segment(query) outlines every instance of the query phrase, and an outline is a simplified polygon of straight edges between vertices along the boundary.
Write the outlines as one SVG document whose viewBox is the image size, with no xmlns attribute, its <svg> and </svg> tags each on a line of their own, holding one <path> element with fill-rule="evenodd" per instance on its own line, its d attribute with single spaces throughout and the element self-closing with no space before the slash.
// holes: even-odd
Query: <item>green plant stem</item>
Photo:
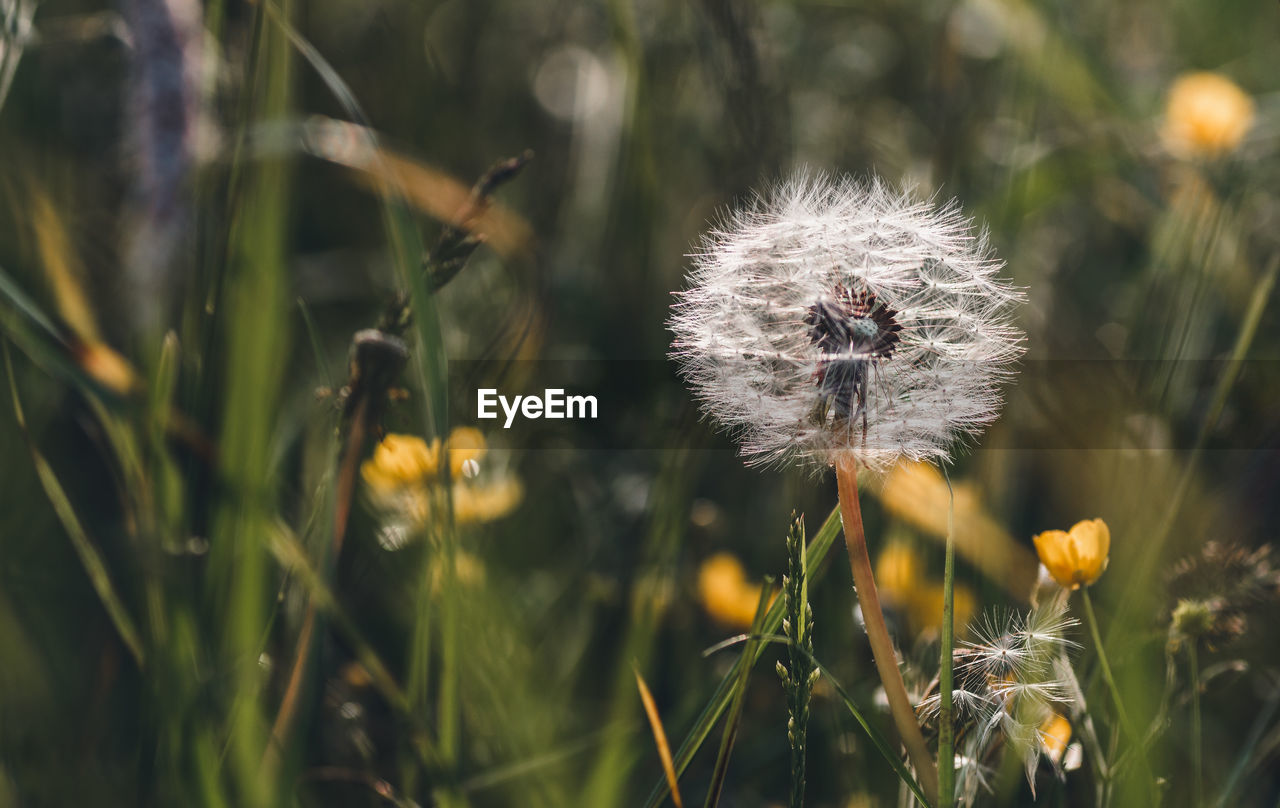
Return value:
<svg viewBox="0 0 1280 808">
<path fill-rule="evenodd" d="M 791 642 L 788 646 L 788 665 L 778 662 L 778 672 L 782 680 L 788 703 L 788 738 L 791 754 L 791 786 L 789 808 L 803 808 L 806 783 L 806 757 L 810 696 L 817 672 L 805 656 L 812 656 L 812 613 L 807 596 L 807 572 L 805 560 L 805 532 L 803 516 L 798 516 L 793 512 L 787 540 L 788 570 L 784 579 L 783 594 L 787 617 L 783 622 L 784 632 Z"/>
<path fill-rule="evenodd" d="M 1088 589 L 1082 587 L 1081 592 L 1086 619 L 1096 651 L 1101 671 L 1112 698 L 1123 731 L 1139 753 L 1141 763 L 1151 785 L 1149 795 L 1151 804 L 1158 804 L 1154 783 L 1143 747 L 1143 738 L 1139 736 L 1130 720 L 1112 672 L 1098 626 Z"/>
<path fill-rule="evenodd" d="M 1193 788 L 1192 797 L 1194 806 L 1201 806 L 1203 802 L 1203 773 L 1202 726 L 1200 696 L 1200 679 L 1197 648 L 1197 640 L 1193 639 L 1187 645 L 1188 649 L 1190 673 L 1192 722 L 1191 741 Z"/>
<path fill-rule="evenodd" d="M 939 673 L 939 699 L 938 780 L 939 796 L 938 805 L 942 808 L 950 808 L 954 803 L 955 787 L 953 693 L 954 600 L 953 595 L 955 546 L 954 533 L 954 494 L 944 468 L 950 496 L 948 514 L 943 590 L 943 609 Z"/>
<path fill-rule="evenodd" d="M 846 456 L 836 463 L 838 490 L 846 545 L 857 595 L 874 661 L 883 684 L 891 714 L 921 785 L 930 803 L 936 803 L 938 792 L 938 772 L 923 736 L 898 666 L 894 647 L 888 632 L 879 600 L 867 548 L 859 501 L 856 460 Z"/>
<path fill-rule="evenodd" d="M 1171 535 L 1181 513 L 1184 501 L 1189 491 L 1210 436 L 1217 425 L 1235 383 L 1239 377 L 1280 273 L 1280 254 L 1275 254 L 1267 265 L 1255 287 L 1235 340 L 1227 366 L 1215 385 L 1205 417 L 1170 498 L 1164 509 L 1164 516 L 1152 534 L 1135 572 L 1135 580 L 1147 581 L 1152 574 L 1153 566 L 1162 556 L 1163 547 Z M 1127 615 L 1141 586 L 1129 587 L 1116 613 L 1122 620 Z"/>
</svg>

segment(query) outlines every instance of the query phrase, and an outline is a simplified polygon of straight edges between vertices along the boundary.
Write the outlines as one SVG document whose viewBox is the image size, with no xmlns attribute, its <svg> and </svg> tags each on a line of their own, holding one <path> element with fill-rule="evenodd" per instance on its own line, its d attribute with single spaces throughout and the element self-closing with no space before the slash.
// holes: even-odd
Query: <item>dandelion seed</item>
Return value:
<svg viewBox="0 0 1280 808">
<path fill-rule="evenodd" d="M 1063 752 L 1051 743 L 1060 740 L 1063 750 L 1070 738 L 1069 722 L 1064 739 L 1060 726 L 1053 721 L 1073 698 L 1070 683 L 1060 676 L 1057 665 L 1067 650 L 1077 646 L 1066 634 L 1077 623 L 1066 614 L 1067 597 L 1049 599 L 1026 614 L 1012 610 L 989 611 L 971 627 L 973 639 L 957 648 L 954 654 L 956 678 L 953 696 L 957 743 L 957 798 L 961 804 L 972 804 L 978 791 L 986 788 L 987 774 L 1004 749 L 1020 756 L 1029 781 L 1034 785 L 1034 773 L 1042 756 L 1057 765 Z M 927 722 L 937 723 L 941 698 L 933 692 L 920 704 L 920 714 Z"/>
<path fill-rule="evenodd" d="M 899 459 L 943 461 L 957 441 L 974 437 L 996 417 L 1001 403 L 1000 387 L 1023 350 L 1023 334 L 1012 324 L 1012 310 L 1022 293 L 996 277 L 1000 267 L 982 233 L 976 233 L 954 203 L 937 207 L 891 191 L 878 181 L 862 183 L 801 174 L 749 208 L 730 213 L 695 254 L 690 288 L 680 295 L 669 325 L 675 335 L 672 353 L 708 415 L 735 434 L 751 463 L 773 463 L 799 459 L 826 465 L 849 453 L 863 466 L 880 472 Z"/>
</svg>

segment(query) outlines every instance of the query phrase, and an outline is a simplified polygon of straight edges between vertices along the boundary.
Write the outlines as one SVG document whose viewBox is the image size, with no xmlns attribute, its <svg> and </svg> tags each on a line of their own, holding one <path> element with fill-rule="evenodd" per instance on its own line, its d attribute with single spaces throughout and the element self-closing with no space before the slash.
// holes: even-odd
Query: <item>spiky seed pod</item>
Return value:
<svg viewBox="0 0 1280 808">
<path fill-rule="evenodd" d="M 972 805 L 978 791 L 986 788 L 990 774 L 998 768 L 998 756 L 1008 749 L 1021 756 L 1025 772 L 1034 789 L 1034 773 L 1044 750 L 1042 727 L 1055 712 L 1054 707 L 1071 699 L 1071 686 L 1060 677 L 1055 664 L 1074 643 L 1066 635 L 1076 622 L 1066 615 L 1066 598 L 1061 596 L 1042 603 L 1027 614 L 1009 610 L 990 611 L 972 630 L 975 638 L 954 650 L 955 684 L 953 694 L 956 727 L 957 773 L 957 797 L 961 805 Z M 927 726 L 936 727 L 941 702 L 936 690 L 923 699 L 918 709 Z"/>
<path fill-rule="evenodd" d="M 1223 648 L 1241 637 L 1247 631 L 1249 614 L 1269 602 L 1280 600 L 1280 571 L 1274 567 L 1270 544 L 1250 550 L 1228 542 L 1207 541 L 1197 554 L 1183 559 L 1175 565 L 1168 579 L 1168 602 L 1162 616 L 1169 629 L 1169 645 L 1176 650 L 1185 641 L 1201 641 L 1211 650 Z"/>
<path fill-rule="evenodd" d="M 824 466 L 851 452 L 863 467 L 882 471 L 898 459 L 945 461 L 957 440 L 974 437 L 995 418 L 1002 403 L 1001 386 L 1023 349 L 1023 334 L 1013 325 L 1011 313 L 1023 294 L 997 277 L 1000 263 L 954 202 L 938 207 L 887 188 L 882 182 L 799 174 L 747 207 L 728 213 L 694 255 L 689 289 L 679 294 L 669 326 L 674 333 L 672 355 L 709 416 L 733 433 L 750 463 L 781 463 L 799 459 Z"/>
</svg>

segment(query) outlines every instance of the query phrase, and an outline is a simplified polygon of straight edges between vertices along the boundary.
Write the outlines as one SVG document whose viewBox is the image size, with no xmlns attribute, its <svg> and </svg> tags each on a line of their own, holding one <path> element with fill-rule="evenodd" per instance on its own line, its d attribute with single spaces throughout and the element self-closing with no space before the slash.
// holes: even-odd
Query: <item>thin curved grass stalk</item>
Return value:
<svg viewBox="0 0 1280 808">
<path fill-rule="evenodd" d="M 636 719 L 634 689 L 631 664 L 644 667 L 653 654 L 659 625 L 661 593 L 669 585 L 671 570 L 683 536 L 687 514 L 685 498 L 693 468 L 688 451 L 669 453 L 657 478 L 663 482 L 653 490 L 650 511 L 652 515 L 644 550 L 644 566 L 651 572 L 638 578 L 630 594 L 630 619 L 619 653 L 621 659 L 631 661 L 606 675 L 613 677 L 610 695 L 608 724 L 612 726 L 633 726 Z M 589 775 L 585 778 L 577 804 L 609 806 L 623 804 L 625 779 L 634 760 L 629 738 L 620 733 L 604 736 Z M 678 777 L 688 763 L 677 753 L 674 763 Z M 662 777 L 660 800 L 667 792 L 668 785 Z"/>
<path fill-rule="evenodd" d="M 1271 694 L 1260 710 L 1239 753 L 1238 757 L 1215 803 L 1215 808 L 1224 808 L 1228 806 L 1238 784 L 1250 766 L 1251 761 L 1256 764 L 1256 754 L 1266 732 L 1280 707 L 1280 687 L 1273 677 L 1271 683 Z"/>
<path fill-rule="evenodd" d="M 704 808 L 714 808 L 718 805 L 724 782 L 727 775 L 728 765 L 740 724 L 742 707 L 751 671 L 750 666 L 743 666 L 740 672 L 735 686 L 733 699 L 726 722 Z M 767 578 L 762 587 L 758 604 L 751 628 L 751 637 L 755 637 L 767 615 L 772 588 L 772 580 Z M 757 639 L 748 639 L 746 653 L 752 652 L 758 644 Z"/>
<path fill-rule="evenodd" d="M 955 501 L 950 479 L 944 466 L 943 473 L 947 484 L 949 496 L 943 591 L 943 613 L 941 629 L 939 680 L 940 709 L 939 718 L 938 758 L 939 808 L 951 808 L 955 799 L 955 760 L 953 697 L 954 583 L 955 543 L 954 521 Z"/>
<path fill-rule="evenodd" d="M 933 808 L 934 803 L 927 798 L 920 783 L 891 744 L 866 718 L 845 689 L 826 667 L 813 656 L 801 651 L 805 658 L 832 687 L 880 754 L 884 757 L 896 774 L 924 808 Z M 788 637 L 775 634 L 752 634 L 733 637 L 704 651 L 704 656 L 741 643 L 757 640 L 762 645 L 766 643 L 792 645 Z"/>
<path fill-rule="evenodd" d="M 1101 636 L 1087 586 L 1081 590 L 1086 620 L 1096 651 L 1100 668 L 1116 709 L 1121 728 L 1137 751 L 1145 777 L 1152 785 L 1147 791 L 1151 805 L 1158 805 L 1158 800 L 1154 777 L 1151 772 L 1144 745 L 1144 738 L 1138 734 L 1129 717 L 1110 665 Z"/>
<path fill-rule="evenodd" d="M 742 667 L 754 665 L 764 649 L 758 646 L 751 654 L 743 653 L 722 680 L 675 753 L 674 762 L 678 775 L 685 770 L 731 701 L 734 685 Z M 825 571 L 829 552 L 839 533 L 839 507 L 832 510 L 821 528 L 811 541 L 805 553 L 806 568 L 812 570 L 812 577 L 817 581 Z M 778 598 L 770 607 L 762 625 L 763 633 L 770 634 L 778 630 L 783 619 L 784 607 L 782 600 Z M 643 808 L 656 808 L 668 793 L 665 780 L 660 779 L 652 788 Z"/>
<path fill-rule="evenodd" d="M 83 566 L 97 595 L 121 639 L 139 669 L 145 668 L 146 656 L 138 629 L 115 588 L 104 560 L 90 539 L 57 477 L 29 434 L 13 370 L 10 352 L 7 340 L 4 345 L 4 358 L 16 420 L 30 451 L 39 479 Z"/>
<path fill-rule="evenodd" d="M 413 728 L 414 750 L 420 762 L 431 771 L 442 770 L 440 758 L 420 716 L 413 708 L 408 696 L 396 680 L 377 652 L 358 629 L 354 620 L 348 615 L 311 561 L 306 550 L 285 525 L 276 522 L 271 533 L 268 549 L 282 567 L 294 574 L 313 600 L 319 612 L 331 620 L 337 632 L 352 649 L 356 659 L 370 675 L 374 686 L 388 703 Z"/>
<path fill-rule="evenodd" d="M 679 789 L 668 741 L 655 702 L 649 689 L 638 669 L 634 670 L 638 690 L 653 733 L 655 743 L 671 790 L 672 800 L 677 808 L 683 808 L 683 802 Z"/>
<path fill-rule="evenodd" d="M 1198 641 L 1194 639 L 1187 644 L 1191 692 L 1191 743 L 1193 788 L 1192 793 L 1193 805 L 1197 808 L 1203 804 L 1204 797 L 1203 780 L 1203 764 L 1201 702 L 1200 696 L 1201 684 L 1197 650 Z"/>
<path fill-rule="evenodd" d="M 1145 582 L 1152 574 L 1153 566 L 1162 556 L 1162 551 L 1174 528 L 1210 436 L 1217 425 L 1231 391 L 1244 368 L 1244 362 L 1258 329 L 1280 272 L 1280 252 L 1272 257 L 1254 289 L 1248 308 L 1243 318 L 1225 370 L 1215 385 L 1212 397 L 1194 444 L 1166 508 L 1163 518 L 1149 540 L 1146 551 L 1139 557 L 1134 579 Z M 1129 587 L 1117 606 L 1112 628 L 1106 638 L 1111 642 L 1134 604 L 1134 599 L 1142 586 Z"/>
</svg>

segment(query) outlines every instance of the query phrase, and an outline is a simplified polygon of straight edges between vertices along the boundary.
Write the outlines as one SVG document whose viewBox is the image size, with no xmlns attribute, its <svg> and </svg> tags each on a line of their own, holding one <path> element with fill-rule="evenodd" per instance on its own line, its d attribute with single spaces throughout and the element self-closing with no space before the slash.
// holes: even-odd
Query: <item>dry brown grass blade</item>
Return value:
<svg viewBox="0 0 1280 808">
<path fill-rule="evenodd" d="M 652 729 L 656 745 L 668 783 L 673 803 L 679 808 L 684 808 L 678 786 L 675 768 L 669 745 L 652 695 L 639 671 L 635 670 L 638 690 Z"/>
<path fill-rule="evenodd" d="M 53 291 L 59 313 L 81 340 L 91 343 L 101 341 L 97 320 L 83 284 L 84 267 L 73 249 L 68 231 L 48 194 L 32 181 L 27 190 L 37 250 Z"/>
<path fill-rule="evenodd" d="M 96 381 L 117 394 L 126 395 L 139 389 L 142 382 L 133 366 L 122 356 L 104 342 L 85 282 L 85 267 L 76 252 L 67 228 L 50 195 L 33 180 L 28 183 L 28 197 L 37 252 L 46 275 L 60 316 L 73 333 L 65 338 L 76 364 Z"/>
<path fill-rule="evenodd" d="M 523 219 L 500 205 L 490 201 L 477 204 L 470 186 L 432 167 L 382 148 L 377 158 L 364 167 L 366 178 L 379 186 L 389 186 L 400 193 L 411 205 L 440 221 L 466 230 L 487 243 L 505 257 L 528 252 L 533 241 L 532 229 Z"/>
<path fill-rule="evenodd" d="M 379 194 L 390 193 L 401 198 L 420 211 L 443 223 L 462 229 L 486 243 L 506 258 L 531 253 L 534 241 L 533 229 L 523 218 L 499 204 L 485 198 L 477 199 L 471 186 L 434 167 L 376 144 L 371 132 L 355 124 L 318 117 L 310 122 L 310 150 L 317 156 L 357 171 L 358 181 Z"/>
</svg>

